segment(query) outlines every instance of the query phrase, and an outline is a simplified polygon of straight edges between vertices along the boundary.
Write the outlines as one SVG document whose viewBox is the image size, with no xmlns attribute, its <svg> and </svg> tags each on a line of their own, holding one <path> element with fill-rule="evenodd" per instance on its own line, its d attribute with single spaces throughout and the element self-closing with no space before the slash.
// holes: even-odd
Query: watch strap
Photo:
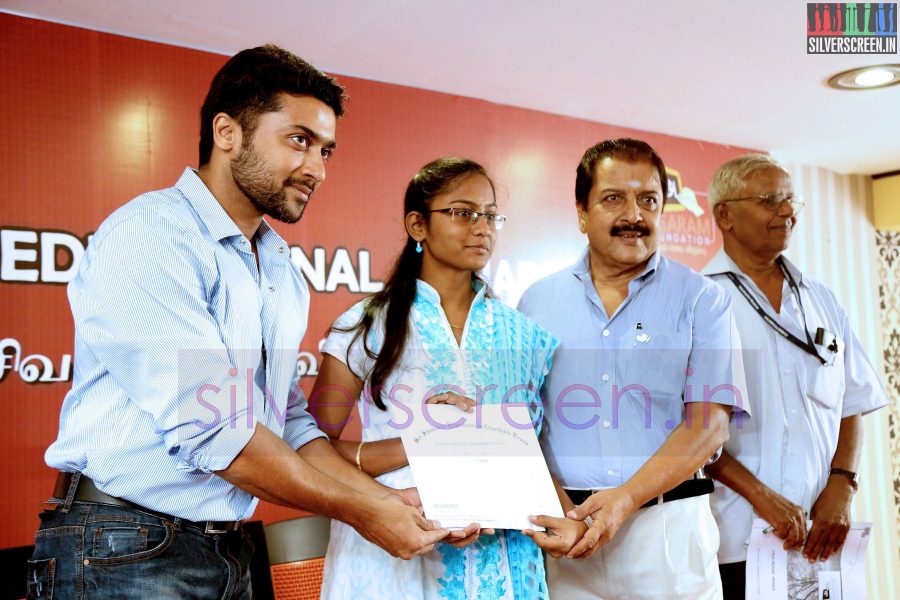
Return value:
<svg viewBox="0 0 900 600">
<path fill-rule="evenodd" d="M 854 490 L 858 490 L 858 473 L 845 469 L 839 468 L 831 468 L 828 476 L 835 475 L 841 476 L 847 478 L 850 482 Z"/>
</svg>

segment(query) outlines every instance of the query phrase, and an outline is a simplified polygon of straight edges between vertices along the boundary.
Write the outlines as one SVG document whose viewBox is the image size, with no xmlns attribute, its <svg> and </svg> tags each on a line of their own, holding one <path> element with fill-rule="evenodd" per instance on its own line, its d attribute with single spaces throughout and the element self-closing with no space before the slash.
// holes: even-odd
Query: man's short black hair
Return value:
<svg viewBox="0 0 900 600">
<path fill-rule="evenodd" d="M 630 162 L 649 162 L 658 170 L 664 202 L 668 191 L 668 180 L 664 163 L 661 158 L 651 146 L 643 141 L 630 138 L 617 138 L 603 141 L 586 150 L 576 170 L 576 176 L 575 193 L 576 203 L 586 209 L 589 194 L 594 182 L 594 168 L 597 162 L 605 158 L 616 158 Z"/>
<path fill-rule="evenodd" d="M 260 115 L 269 112 L 275 112 L 281 108 L 278 95 L 282 93 L 316 98 L 331 108 L 337 118 L 343 115 L 343 102 L 347 99 L 343 88 L 333 78 L 320 71 L 301 58 L 272 44 L 241 51 L 232 57 L 215 75 L 201 110 L 201 122 L 199 152 L 199 167 L 209 163 L 213 144 L 212 121 L 216 114 L 225 113 L 237 121 L 242 129 L 245 141 L 251 137 Z"/>
</svg>

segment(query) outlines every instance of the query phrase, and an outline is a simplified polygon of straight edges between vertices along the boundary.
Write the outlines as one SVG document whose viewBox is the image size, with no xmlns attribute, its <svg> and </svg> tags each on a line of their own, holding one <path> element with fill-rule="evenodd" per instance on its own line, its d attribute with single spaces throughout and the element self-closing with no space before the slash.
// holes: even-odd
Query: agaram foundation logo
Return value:
<svg viewBox="0 0 900 600">
<path fill-rule="evenodd" d="M 701 198 L 689 187 L 683 187 L 679 171 L 667 167 L 668 185 L 668 192 L 661 229 L 659 233 L 661 249 L 666 256 L 687 265 L 696 270 L 701 270 L 718 250 L 721 240 L 717 234 L 714 220 L 705 197 Z"/>
<path fill-rule="evenodd" d="M 807 3 L 807 54 L 897 54 L 897 3 Z"/>
</svg>

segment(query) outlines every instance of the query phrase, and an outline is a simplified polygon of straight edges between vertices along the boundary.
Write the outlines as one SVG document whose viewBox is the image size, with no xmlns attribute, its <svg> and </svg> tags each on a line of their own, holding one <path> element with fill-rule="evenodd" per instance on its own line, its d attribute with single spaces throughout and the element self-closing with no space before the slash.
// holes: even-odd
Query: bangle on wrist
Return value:
<svg viewBox="0 0 900 600">
<path fill-rule="evenodd" d="M 829 477 L 837 475 L 846 478 L 849 482 L 855 493 L 858 489 L 858 473 L 846 469 L 836 468 L 831 468 L 829 473 Z"/>
<path fill-rule="evenodd" d="M 355 464 L 358 470 L 362 470 L 361 463 L 361 453 L 363 446 L 365 442 L 361 440 L 357 447 L 355 455 Z"/>
</svg>

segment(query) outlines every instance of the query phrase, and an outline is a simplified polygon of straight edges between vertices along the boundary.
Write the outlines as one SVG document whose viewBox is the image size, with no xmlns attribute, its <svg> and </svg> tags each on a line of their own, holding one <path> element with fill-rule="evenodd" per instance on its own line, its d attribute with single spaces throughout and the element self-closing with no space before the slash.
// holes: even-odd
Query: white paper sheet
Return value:
<svg viewBox="0 0 900 600">
<path fill-rule="evenodd" d="M 752 527 L 746 567 L 746 600 L 863 600 L 867 598 L 865 581 L 864 560 L 872 526 L 870 522 L 853 523 L 841 550 L 824 562 L 810 563 L 799 550 L 784 551 L 782 540 L 772 533 L 762 533 L 770 525 L 761 519 L 755 519 Z"/>
<path fill-rule="evenodd" d="M 527 410 L 524 406 L 496 404 L 476 407 L 476 413 L 465 413 L 452 405 L 427 405 L 424 410 L 412 410 L 413 416 L 404 414 L 397 420 L 406 422 L 400 433 L 427 518 L 439 521 L 443 527 L 460 528 L 478 522 L 482 528 L 542 530 L 529 522 L 528 516 L 542 514 L 559 517 L 564 516 Z"/>
</svg>

